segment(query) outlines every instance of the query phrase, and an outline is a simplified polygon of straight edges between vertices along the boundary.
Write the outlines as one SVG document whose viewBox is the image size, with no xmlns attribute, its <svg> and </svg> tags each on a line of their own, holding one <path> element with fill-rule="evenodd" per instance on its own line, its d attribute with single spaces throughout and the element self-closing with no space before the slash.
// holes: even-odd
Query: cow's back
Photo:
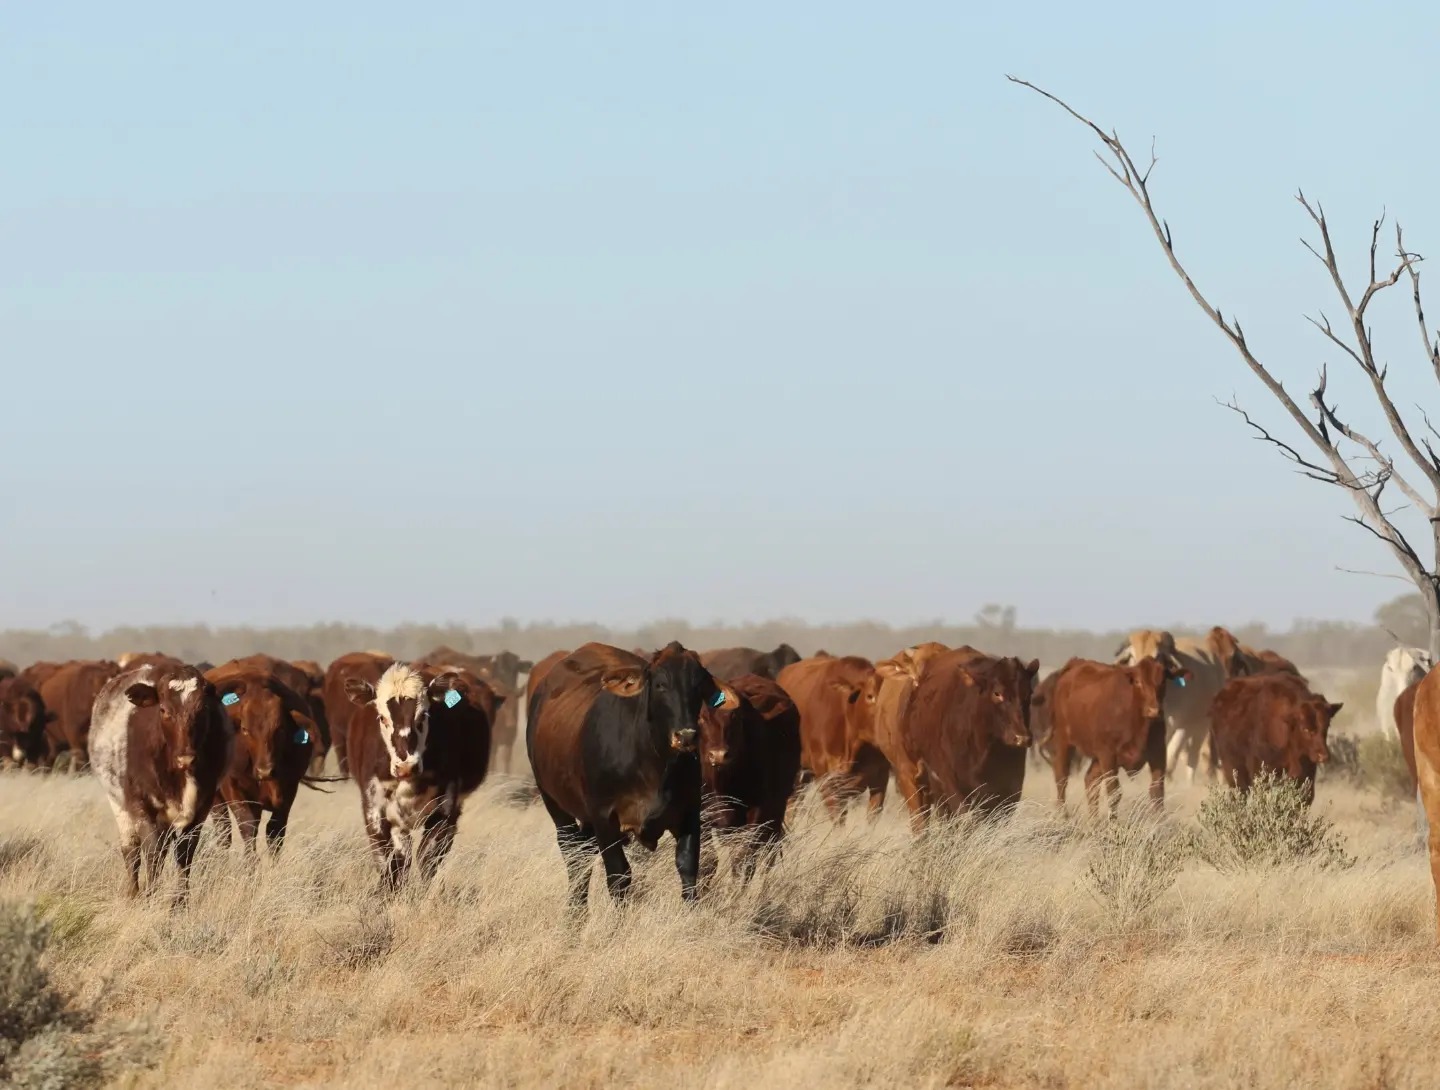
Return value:
<svg viewBox="0 0 1440 1090">
<path fill-rule="evenodd" d="M 800 716 L 803 767 L 817 777 L 849 770 L 849 747 L 846 734 L 845 697 L 837 686 L 845 672 L 846 659 L 829 657 L 807 659 L 781 670 L 777 682 L 794 703 Z"/>
</svg>

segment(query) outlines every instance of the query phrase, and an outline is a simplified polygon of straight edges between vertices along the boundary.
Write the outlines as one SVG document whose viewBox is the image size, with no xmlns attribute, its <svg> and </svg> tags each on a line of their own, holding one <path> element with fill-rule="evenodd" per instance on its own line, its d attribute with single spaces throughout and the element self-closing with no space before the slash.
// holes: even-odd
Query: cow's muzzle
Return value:
<svg viewBox="0 0 1440 1090">
<path fill-rule="evenodd" d="M 192 753 L 182 753 L 177 756 L 175 760 L 176 767 L 182 770 L 188 770 L 194 765 L 195 755 Z"/>
<path fill-rule="evenodd" d="M 698 746 L 698 730 L 692 727 L 673 731 L 671 735 L 671 749 L 678 752 L 693 752 Z"/>
</svg>

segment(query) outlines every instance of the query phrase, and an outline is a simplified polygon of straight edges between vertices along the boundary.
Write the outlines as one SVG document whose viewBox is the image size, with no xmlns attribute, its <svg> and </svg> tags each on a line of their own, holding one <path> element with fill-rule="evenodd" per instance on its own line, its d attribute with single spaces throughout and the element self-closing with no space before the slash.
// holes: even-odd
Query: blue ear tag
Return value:
<svg viewBox="0 0 1440 1090">
<path fill-rule="evenodd" d="M 715 694 L 711 697 L 710 703 L 712 707 L 717 708 L 721 707 L 725 703 L 726 695 L 723 690 L 717 690 Z"/>
<path fill-rule="evenodd" d="M 1175 679 L 1180 687 L 1186 687 L 1186 678 L 1182 676 Z"/>
<path fill-rule="evenodd" d="M 447 708 L 453 708 L 462 701 L 462 694 L 458 691 L 454 689 L 448 689 L 444 697 L 444 703 Z"/>
<path fill-rule="evenodd" d="M 294 742 L 299 745 L 304 745 L 309 743 L 310 737 L 308 730 L 299 727 L 296 731 L 293 737 Z"/>
<path fill-rule="evenodd" d="M 238 703 L 240 698 L 235 692 L 226 692 L 221 698 L 222 705 L 227 706 L 232 706 Z"/>
</svg>

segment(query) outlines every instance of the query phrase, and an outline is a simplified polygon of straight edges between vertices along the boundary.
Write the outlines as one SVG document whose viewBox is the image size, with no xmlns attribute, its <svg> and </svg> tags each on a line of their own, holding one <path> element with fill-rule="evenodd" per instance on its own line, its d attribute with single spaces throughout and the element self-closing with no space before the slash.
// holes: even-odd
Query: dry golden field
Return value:
<svg viewBox="0 0 1440 1090">
<path fill-rule="evenodd" d="M 1434 948 L 1431 888 L 1408 806 L 1353 787 L 1322 783 L 1317 809 L 1335 820 L 1357 862 L 1347 870 L 1303 865 L 1227 874 L 1187 856 L 1171 885 L 1146 862 L 1155 827 L 1129 806 L 1144 797 L 1141 780 L 1128 782 L 1122 836 L 1101 835 L 1078 817 L 1057 822 L 1048 803 L 1049 775 L 1030 774 L 1027 809 L 997 829 L 953 825 L 915 842 L 893 800 L 882 821 L 832 827 L 805 798 L 786 854 L 764 878 L 743 889 L 724 872 L 698 908 L 683 908 L 667 847 L 640 865 L 637 901 L 617 911 L 596 875 L 589 918 L 576 923 L 562 909 L 564 879 L 549 819 L 500 780 L 471 799 L 455 850 L 432 888 L 383 901 L 363 842 L 356 788 L 347 782 L 333 795 L 303 793 L 279 864 L 202 852 L 191 902 L 123 900 L 113 821 L 91 777 L 0 775 L 0 901 L 32 903 L 54 925 L 49 960 L 58 983 L 115 1025 L 139 1022 L 149 1036 L 149 1066 L 126 1068 L 116 1085 L 135 1087 L 399 1086 L 754 1087 L 1432 1087 L 1440 1083 L 1440 962 Z M 1199 790 L 1174 798 L 1172 827 L 1193 827 Z M 1098 892 L 1093 867 L 1109 876 L 1109 893 Z"/>
</svg>

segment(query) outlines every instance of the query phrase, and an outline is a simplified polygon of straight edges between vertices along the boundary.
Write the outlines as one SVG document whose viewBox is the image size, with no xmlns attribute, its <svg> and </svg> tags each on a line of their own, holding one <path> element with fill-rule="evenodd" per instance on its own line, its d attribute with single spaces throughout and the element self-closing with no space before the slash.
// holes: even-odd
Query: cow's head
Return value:
<svg viewBox="0 0 1440 1090">
<path fill-rule="evenodd" d="M 0 745 L 7 751 L 0 756 L 8 756 L 17 764 L 38 761 L 42 747 L 46 709 L 38 691 L 27 681 L 21 678 L 11 678 L 0 682 Z"/>
<path fill-rule="evenodd" d="M 787 643 L 782 642 L 769 655 L 772 665 L 772 676 L 777 675 L 784 668 L 800 661 L 802 657 L 792 646 Z"/>
<path fill-rule="evenodd" d="M 1207 643 L 1221 665 L 1227 678 L 1246 676 L 1256 672 L 1236 637 L 1227 629 L 1221 626 L 1213 626 L 1207 636 Z"/>
<path fill-rule="evenodd" d="M 391 773 L 396 779 L 407 779 L 422 771 L 425 750 L 429 735 L 431 715 L 434 706 L 449 707 L 463 698 L 459 688 L 459 675 L 453 671 L 442 672 L 428 683 L 419 671 L 406 663 L 393 663 L 374 686 L 360 677 L 346 679 L 345 690 L 352 703 L 360 706 L 373 705 L 376 713 L 380 735 L 388 753 Z"/>
<path fill-rule="evenodd" d="M 729 686 L 717 681 L 717 688 L 727 693 L 734 693 L 735 699 L 733 708 L 728 699 L 722 698 L 718 707 L 707 701 L 701 708 L 698 746 L 707 780 L 713 779 L 713 774 L 734 768 L 744 760 L 744 740 L 743 717 L 749 709 L 743 699 Z"/>
<path fill-rule="evenodd" d="M 284 694 L 260 678 L 243 678 L 219 682 L 215 689 L 236 730 L 237 743 L 247 755 L 255 777 L 262 782 L 272 779 L 278 770 L 306 767 L 318 737 L 315 724 L 299 705 L 297 696 Z"/>
<path fill-rule="evenodd" d="M 738 696 L 732 689 L 716 680 L 704 667 L 695 653 L 673 641 L 651 657 L 648 663 L 614 666 L 603 674 L 600 684 L 603 690 L 624 699 L 644 699 L 646 716 L 659 746 L 677 752 L 694 752 L 700 744 L 702 710 L 708 708 L 731 712 L 740 705 Z"/>
<path fill-rule="evenodd" d="M 1317 765 L 1326 763 L 1329 759 L 1328 742 L 1328 730 L 1333 719 L 1343 707 L 1341 703 L 1330 704 L 1323 697 L 1315 696 L 1302 704 L 1292 728 L 1291 744 L 1300 757 Z"/>
<path fill-rule="evenodd" d="M 1188 669 L 1175 667 L 1154 658 L 1147 658 L 1126 669 L 1134 693 L 1135 705 L 1134 733 L 1127 738 L 1118 755 L 1122 765 L 1129 766 L 1137 762 L 1143 753 L 1145 745 L 1152 731 L 1164 729 L 1164 698 L 1167 683 L 1173 680 L 1183 680 L 1189 677 Z"/>
<path fill-rule="evenodd" d="M 136 708 L 158 707 L 158 720 L 176 770 L 187 771 L 191 768 L 206 739 L 217 726 L 219 704 L 213 685 L 193 666 L 150 668 L 141 676 L 147 679 L 131 683 L 125 690 L 126 697 Z"/>
<path fill-rule="evenodd" d="M 999 659 L 980 660 L 956 666 L 963 684 L 976 690 L 980 705 L 979 710 L 992 738 L 1004 745 L 1023 748 L 1029 746 L 1032 740 L 1029 725 L 1031 697 L 1039 667 L 1038 659 L 1025 664 L 1013 657 Z"/>
</svg>

